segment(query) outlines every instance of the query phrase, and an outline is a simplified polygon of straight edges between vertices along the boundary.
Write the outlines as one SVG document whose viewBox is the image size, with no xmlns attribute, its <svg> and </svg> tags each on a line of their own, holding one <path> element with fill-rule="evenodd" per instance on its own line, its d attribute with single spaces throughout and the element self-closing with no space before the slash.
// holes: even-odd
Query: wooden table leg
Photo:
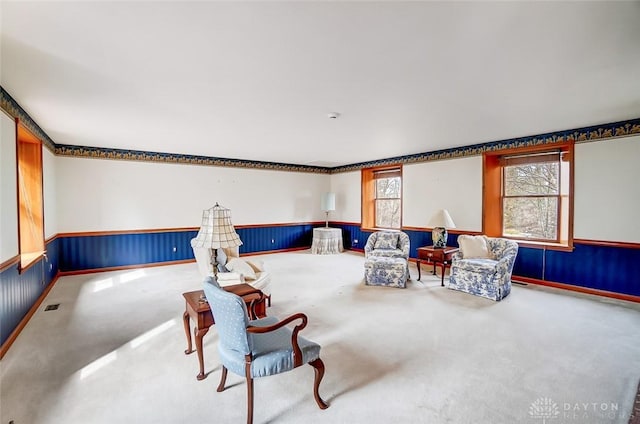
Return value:
<svg viewBox="0 0 640 424">
<path fill-rule="evenodd" d="M 195 342 L 199 363 L 200 371 L 197 376 L 197 380 L 202 380 L 208 376 L 204 372 L 203 346 L 202 340 L 204 336 L 208 332 L 209 328 L 202 329 L 194 328 Z"/>
<path fill-rule="evenodd" d="M 420 264 L 421 266 L 421 261 L 419 260 L 417 260 L 418 277 L 418 281 L 422 280 L 421 279 L 421 269 Z"/>
<path fill-rule="evenodd" d="M 189 354 L 193 352 L 192 345 L 192 341 L 190 329 L 190 317 L 187 311 L 185 311 L 183 315 L 183 320 L 184 328 L 187 340 L 187 344 L 188 344 L 187 348 L 184 352 L 185 354 Z"/>
<path fill-rule="evenodd" d="M 444 282 L 445 270 L 446 268 L 444 264 L 442 264 L 441 271 L 442 271 L 441 280 L 441 286 L 444 287 Z"/>
</svg>

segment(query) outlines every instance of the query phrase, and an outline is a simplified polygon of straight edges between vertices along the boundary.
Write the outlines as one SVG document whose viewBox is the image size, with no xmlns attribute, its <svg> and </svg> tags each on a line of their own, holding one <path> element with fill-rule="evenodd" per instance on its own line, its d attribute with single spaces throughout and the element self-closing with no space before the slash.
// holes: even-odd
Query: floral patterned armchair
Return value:
<svg viewBox="0 0 640 424">
<path fill-rule="evenodd" d="M 472 236 L 462 235 L 457 238 L 461 249 L 453 255 L 448 288 L 465 292 L 498 301 L 506 297 L 511 292 L 511 276 L 519 245 L 515 241 L 499 238 L 491 238 L 484 236 Z"/>
<path fill-rule="evenodd" d="M 399 231 L 380 231 L 371 234 L 369 237 L 365 246 L 365 257 L 368 258 L 372 256 L 383 257 L 395 257 L 409 259 L 410 241 L 409 237 L 406 233 Z"/>
<path fill-rule="evenodd" d="M 410 279 L 408 263 L 410 245 L 410 241 L 409 237 L 406 233 L 398 231 L 381 231 L 370 234 L 365 247 L 365 284 L 393 287 L 406 288 L 406 282 Z"/>
</svg>

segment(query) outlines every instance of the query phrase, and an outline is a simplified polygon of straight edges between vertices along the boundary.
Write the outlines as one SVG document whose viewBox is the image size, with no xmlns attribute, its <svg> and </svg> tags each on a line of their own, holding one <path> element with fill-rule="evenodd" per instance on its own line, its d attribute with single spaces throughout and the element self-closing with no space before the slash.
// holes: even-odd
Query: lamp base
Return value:
<svg viewBox="0 0 640 424">
<path fill-rule="evenodd" d="M 448 235 L 446 229 L 442 227 L 435 227 L 432 231 L 432 239 L 434 248 L 446 248 L 447 238 Z"/>
</svg>

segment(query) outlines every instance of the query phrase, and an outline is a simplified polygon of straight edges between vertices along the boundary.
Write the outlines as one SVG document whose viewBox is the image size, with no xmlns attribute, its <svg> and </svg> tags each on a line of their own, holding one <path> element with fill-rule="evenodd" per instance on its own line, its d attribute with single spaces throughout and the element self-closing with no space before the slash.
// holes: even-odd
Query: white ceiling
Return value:
<svg viewBox="0 0 640 424">
<path fill-rule="evenodd" d="M 617 121 L 640 117 L 640 2 L 339 2 L 176 2 L 83 1 L 1 2 L 1 84 L 56 143 L 326 166 L 335 166 Z M 328 112 L 340 112 L 339 119 L 328 119 Z"/>
</svg>

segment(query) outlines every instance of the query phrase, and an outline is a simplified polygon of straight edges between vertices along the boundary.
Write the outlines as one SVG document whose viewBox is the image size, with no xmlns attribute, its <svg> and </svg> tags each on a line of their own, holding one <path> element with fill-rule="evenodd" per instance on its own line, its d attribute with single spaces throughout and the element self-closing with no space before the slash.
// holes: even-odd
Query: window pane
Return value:
<svg viewBox="0 0 640 424">
<path fill-rule="evenodd" d="M 375 203 L 376 204 L 375 219 L 375 226 L 379 228 L 400 228 L 400 207 L 401 203 L 399 199 L 377 199 Z"/>
<path fill-rule="evenodd" d="M 376 179 L 376 199 L 393 198 L 401 198 L 401 177 L 393 177 L 391 178 L 386 178 Z"/>
<path fill-rule="evenodd" d="M 558 208 L 557 201 L 557 197 L 552 197 L 524 198 L 505 198 L 503 204 L 503 235 L 512 237 L 551 240 L 557 240 L 557 225 L 558 219 L 557 214 Z"/>
<path fill-rule="evenodd" d="M 559 166 L 559 162 L 544 162 L 505 167 L 505 196 L 512 196 L 543 195 L 552 194 L 558 194 Z"/>
</svg>

